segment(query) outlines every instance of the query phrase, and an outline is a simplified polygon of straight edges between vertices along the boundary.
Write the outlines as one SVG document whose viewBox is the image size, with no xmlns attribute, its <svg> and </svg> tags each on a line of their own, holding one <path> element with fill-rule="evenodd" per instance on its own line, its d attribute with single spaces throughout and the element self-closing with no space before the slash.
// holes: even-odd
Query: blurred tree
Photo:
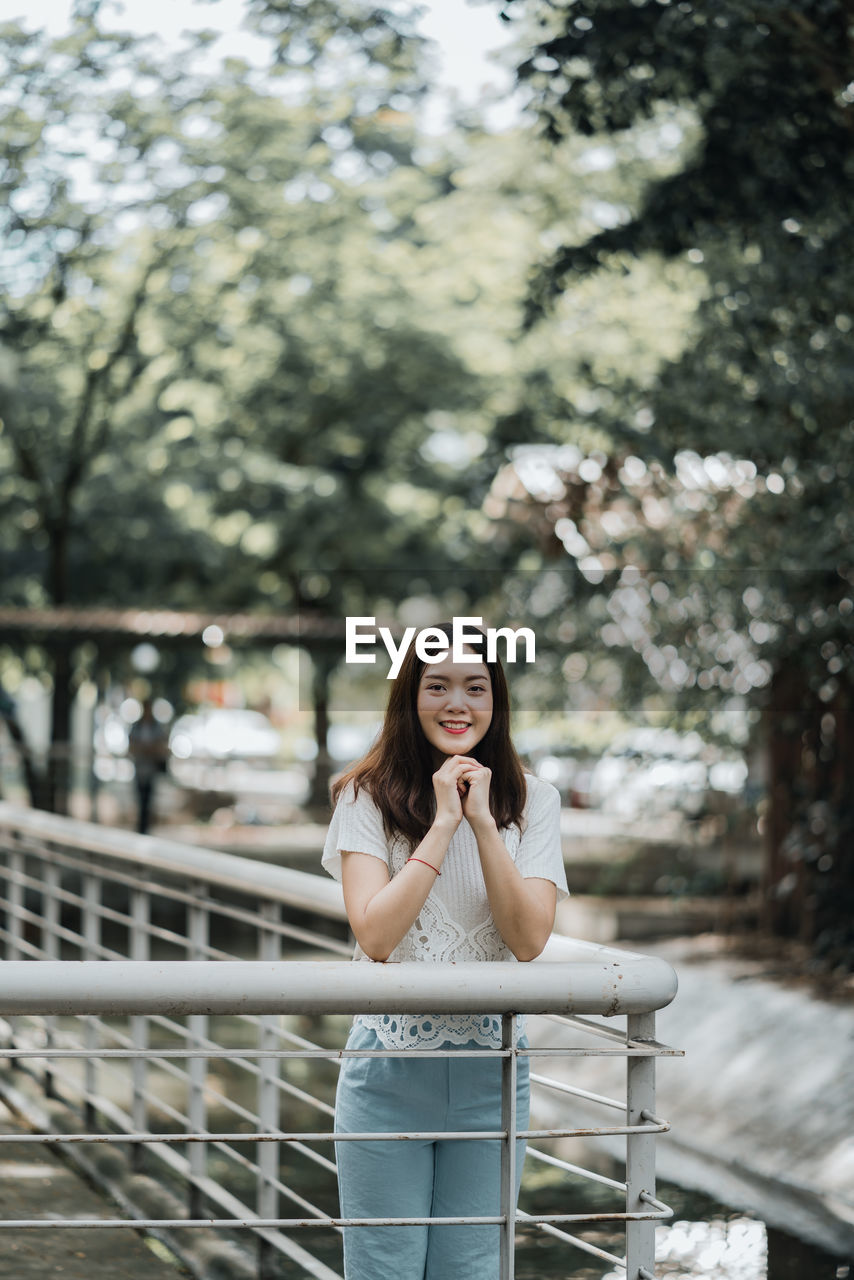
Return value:
<svg viewBox="0 0 854 1280">
<path fill-rule="evenodd" d="M 766 922 L 780 933 L 799 933 L 829 962 L 854 964 L 854 805 L 841 780 L 850 773 L 854 751 L 850 712 L 854 695 L 852 486 L 854 480 L 850 301 L 854 284 L 854 53 L 849 36 L 850 6 L 835 0 L 763 8 L 726 0 L 711 12 L 699 5 L 620 0 L 581 0 L 528 6 L 540 20 L 542 41 L 519 71 L 535 95 L 549 136 L 558 139 L 571 130 L 620 134 L 639 120 L 662 118 L 676 103 L 695 112 L 697 144 L 676 173 L 651 180 L 642 201 L 617 224 L 560 246 L 538 273 L 530 298 L 530 320 L 545 312 L 554 298 L 592 272 L 620 270 L 639 255 L 654 253 L 693 264 L 706 286 L 684 354 L 665 365 L 653 386 L 621 386 L 616 414 L 606 404 L 595 417 L 614 442 L 611 483 L 627 464 L 648 475 L 642 522 L 613 537 L 610 555 L 656 570 L 660 604 L 672 590 L 672 605 L 651 612 L 648 668 L 663 682 L 674 668 L 700 689 L 739 688 L 732 662 L 767 664 L 772 676 L 759 680 L 770 766 L 770 812 L 767 818 Z M 674 484 L 674 458 L 695 481 Z"/>
<path fill-rule="evenodd" d="M 418 92 L 403 46 L 379 12 L 364 29 L 349 19 L 330 45 L 319 5 L 309 6 L 300 24 L 288 15 L 289 38 L 278 41 L 278 71 L 335 63 L 336 81 L 312 99 L 311 86 L 301 83 L 293 99 L 259 86 L 246 64 L 230 61 L 221 72 L 204 66 L 208 35 L 198 36 L 191 50 L 167 56 L 149 43 L 100 29 L 97 5 L 80 8 L 70 35 L 56 41 L 7 25 L 4 29 L 1 141 L 4 248 L 0 323 L 4 477 L 0 494 L 7 599 L 30 603 L 126 599 L 130 580 L 136 604 L 168 598 L 173 605 L 244 601 L 251 590 L 246 564 L 269 539 L 269 530 L 257 522 L 237 555 L 233 526 L 211 530 L 210 519 L 222 472 L 223 422 L 233 415 L 225 392 L 242 393 L 263 368 L 276 332 L 234 334 L 222 313 L 241 286 L 247 298 L 259 281 L 243 274 L 255 236 L 269 243 L 270 231 L 258 232 L 254 216 L 292 212 L 301 189 L 310 197 L 299 217 L 275 217 L 278 254 L 265 283 L 276 295 L 283 266 L 293 276 L 318 232 L 318 209 L 329 200 L 335 208 L 326 222 L 339 236 L 360 209 L 354 183 L 327 171 L 339 155 L 320 137 L 325 128 L 349 129 L 354 157 L 366 172 L 384 169 L 396 144 L 398 111 L 377 120 L 378 105 L 393 93 Z M 50 802 L 65 807 L 66 775 L 71 653 L 59 642 L 51 653 L 54 681 Z M 239 367 L 246 360 L 242 377 L 225 387 L 216 361 Z M 218 244 L 207 234 L 211 223 L 219 228 Z M 214 248 L 224 252 L 214 264 L 207 257 Z"/>
<path fill-rule="evenodd" d="M 552 437 L 572 420 L 590 448 L 603 437 L 594 413 L 615 370 L 628 365 L 648 382 L 663 356 L 677 353 L 694 304 L 688 264 L 630 272 L 620 288 L 592 279 L 554 319 L 519 339 L 518 322 L 530 262 L 540 246 L 567 232 L 585 236 L 640 194 L 645 154 L 658 174 L 672 172 L 690 120 L 663 132 L 658 121 L 606 154 L 597 140 L 570 139 L 556 152 L 524 127 L 496 138 L 470 118 L 445 139 L 420 132 L 421 49 L 405 20 L 366 5 L 256 3 L 249 11 L 273 48 L 271 69 L 208 62 L 211 37 L 202 34 L 178 54 L 100 28 L 94 3 L 62 41 L 5 28 L 0 155 L 7 199 L 0 315 L 2 406 L 0 517 L 7 597 L 19 603 L 129 602 L 183 607 L 323 610 L 336 618 L 398 602 L 406 587 L 466 613 L 486 593 L 503 616 L 501 577 L 522 564 L 531 535 L 510 523 L 498 529 L 481 507 L 510 445 Z M 56 651 L 53 741 L 67 742 L 71 655 Z M 334 655 L 318 653 L 318 724 Z M 602 392 L 590 395 L 589 369 L 599 370 Z"/>
</svg>

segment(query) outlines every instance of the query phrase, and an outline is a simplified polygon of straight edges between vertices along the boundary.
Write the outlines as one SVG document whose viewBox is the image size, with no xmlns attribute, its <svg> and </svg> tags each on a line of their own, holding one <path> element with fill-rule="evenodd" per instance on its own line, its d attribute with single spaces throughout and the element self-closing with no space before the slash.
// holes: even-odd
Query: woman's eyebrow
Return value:
<svg viewBox="0 0 854 1280">
<path fill-rule="evenodd" d="M 481 674 L 479 675 L 470 675 L 463 677 L 465 683 L 474 682 L 485 682 L 489 678 L 487 674 Z M 438 675 L 434 674 L 421 677 L 425 681 L 447 681 L 451 678 L 445 675 Z"/>
</svg>

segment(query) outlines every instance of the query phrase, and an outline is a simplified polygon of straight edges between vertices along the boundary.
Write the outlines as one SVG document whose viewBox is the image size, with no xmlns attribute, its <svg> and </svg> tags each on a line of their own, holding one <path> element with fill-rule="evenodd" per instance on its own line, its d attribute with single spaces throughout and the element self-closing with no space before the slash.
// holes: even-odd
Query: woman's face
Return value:
<svg viewBox="0 0 854 1280">
<path fill-rule="evenodd" d="M 436 756 L 468 755 L 485 735 L 491 722 L 493 710 L 493 696 L 490 676 L 486 665 L 474 655 L 456 664 L 451 657 L 425 666 L 419 682 L 416 709 L 422 729 Z"/>
</svg>

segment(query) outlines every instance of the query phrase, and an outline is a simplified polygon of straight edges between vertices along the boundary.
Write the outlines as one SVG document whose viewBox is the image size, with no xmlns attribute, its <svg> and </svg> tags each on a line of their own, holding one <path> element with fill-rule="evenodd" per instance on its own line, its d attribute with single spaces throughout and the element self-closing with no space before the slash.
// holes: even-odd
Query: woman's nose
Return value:
<svg viewBox="0 0 854 1280">
<path fill-rule="evenodd" d="M 463 709 L 466 704 L 465 693 L 461 690 L 456 690 L 452 688 L 448 692 L 446 699 L 446 709 Z"/>
</svg>

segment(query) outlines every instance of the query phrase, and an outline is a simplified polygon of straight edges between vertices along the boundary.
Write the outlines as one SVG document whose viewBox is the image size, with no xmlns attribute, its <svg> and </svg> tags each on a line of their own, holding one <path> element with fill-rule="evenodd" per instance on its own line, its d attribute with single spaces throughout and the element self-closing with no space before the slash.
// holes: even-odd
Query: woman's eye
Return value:
<svg viewBox="0 0 854 1280">
<path fill-rule="evenodd" d="M 443 684 L 438 682 L 430 682 L 425 687 L 427 691 L 434 692 L 445 692 L 447 687 Z M 482 693 L 486 692 L 486 686 L 477 685 L 475 686 L 469 686 L 466 691 L 468 693 Z"/>
</svg>

